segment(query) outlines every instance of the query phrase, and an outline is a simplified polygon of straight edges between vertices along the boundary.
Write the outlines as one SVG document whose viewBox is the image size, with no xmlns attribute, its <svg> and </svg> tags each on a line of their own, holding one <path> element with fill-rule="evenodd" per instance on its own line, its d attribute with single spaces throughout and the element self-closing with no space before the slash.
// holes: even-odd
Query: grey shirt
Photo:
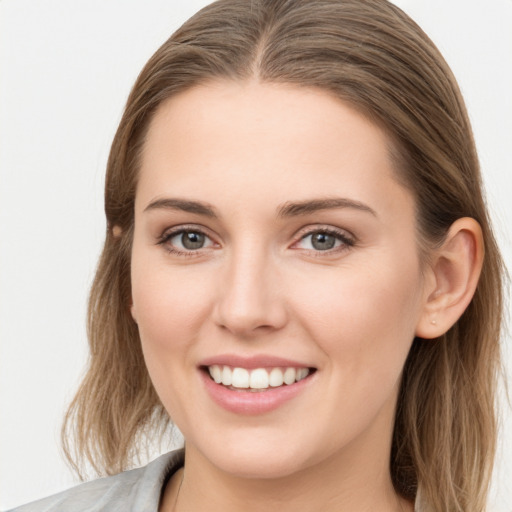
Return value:
<svg viewBox="0 0 512 512">
<path fill-rule="evenodd" d="M 84 483 L 68 490 L 14 509 L 10 512 L 157 512 L 163 488 L 169 479 L 184 464 L 184 450 L 177 450 L 161 456 L 144 467 L 128 471 L 109 477 L 99 479 Z"/>
<path fill-rule="evenodd" d="M 158 512 L 159 503 L 164 486 L 172 475 L 184 465 L 184 450 L 177 450 L 161 456 L 144 467 L 124 472 L 114 476 L 93 480 L 52 496 L 19 507 L 6 512 Z M 415 512 L 419 512 L 419 508 L 415 508 Z"/>
</svg>

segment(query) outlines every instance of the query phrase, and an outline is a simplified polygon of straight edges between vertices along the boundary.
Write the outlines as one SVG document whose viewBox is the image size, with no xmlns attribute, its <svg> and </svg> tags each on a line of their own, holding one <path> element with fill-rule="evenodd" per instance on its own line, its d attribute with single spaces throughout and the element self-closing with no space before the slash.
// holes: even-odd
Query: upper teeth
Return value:
<svg viewBox="0 0 512 512">
<path fill-rule="evenodd" d="M 266 389 L 270 387 L 278 387 L 284 384 L 290 385 L 305 378 L 309 373 L 309 368 L 298 368 L 288 367 L 284 369 L 278 367 L 270 369 L 260 368 L 250 370 L 239 367 L 234 367 L 216 365 L 208 366 L 209 373 L 215 382 L 227 386 L 232 386 L 236 388 Z"/>
</svg>

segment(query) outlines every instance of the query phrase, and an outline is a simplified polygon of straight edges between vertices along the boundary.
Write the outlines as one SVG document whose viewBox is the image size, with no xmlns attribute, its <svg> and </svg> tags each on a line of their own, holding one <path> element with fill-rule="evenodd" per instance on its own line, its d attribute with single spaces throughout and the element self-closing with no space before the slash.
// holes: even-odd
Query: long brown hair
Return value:
<svg viewBox="0 0 512 512">
<path fill-rule="evenodd" d="M 153 388 L 144 363 L 137 327 L 130 316 L 130 256 L 139 158 L 149 123 L 161 102 L 179 92 L 212 79 L 249 80 L 319 88 L 337 96 L 383 127 L 388 135 L 399 180 L 415 194 L 419 239 L 427 248 L 441 241 L 452 223 L 460 217 L 474 217 L 482 226 L 486 255 L 478 287 L 469 307 L 449 332 L 435 340 L 415 339 L 403 371 L 392 445 L 390 470 L 396 491 L 425 511 L 484 511 L 496 443 L 495 391 L 499 364 L 499 344 L 502 315 L 502 261 L 492 233 L 483 196 L 478 159 L 464 102 L 452 73 L 434 44 L 408 16 L 386 0 L 221 0 L 206 7 L 184 24 L 150 59 L 134 85 L 111 148 L 106 177 L 105 206 L 108 228 L 104 247 L 90 296 L 88 326 L 91 354 L 87 373 L 68 411 L 63 429 L 64 448 L 77 469 L 85 457 L 99 473 L 114 473 L 126 468 L 137 454 L 146 433 L 150 437 L 165 430 L 170 421 Z M 74 456 L 68 434 L 75 438 Z"/>
</svg>

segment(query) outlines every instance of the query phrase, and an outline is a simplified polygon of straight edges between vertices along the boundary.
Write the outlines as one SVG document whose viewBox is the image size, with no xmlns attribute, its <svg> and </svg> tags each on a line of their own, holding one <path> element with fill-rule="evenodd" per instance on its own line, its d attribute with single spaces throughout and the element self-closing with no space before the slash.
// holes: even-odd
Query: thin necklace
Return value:
<svg viewBox="0 0 512 512">
<path fill-rule="evenodd" d="M 184 478 L 184 469 L 183 472 L 182 477 L 180 481 L 180 482 L 174 503 L 172 508 L 172 512 L 176 512 L 176 508 L 179 496 L 183 482 Z"/>
<path fill-rule="evenodd" d="M 183 482 L 184 478 L 184 470 L 181 478 L 177 493 L 173 504 L 172 511 L 172 512 L 176 512 L 176 509 L 178 500 Z M 398 496 L 399 495 L 396 495 L 397 501 L 401 512 L 404 512 L 401 501 L 400 500 Z"/>
</svg>

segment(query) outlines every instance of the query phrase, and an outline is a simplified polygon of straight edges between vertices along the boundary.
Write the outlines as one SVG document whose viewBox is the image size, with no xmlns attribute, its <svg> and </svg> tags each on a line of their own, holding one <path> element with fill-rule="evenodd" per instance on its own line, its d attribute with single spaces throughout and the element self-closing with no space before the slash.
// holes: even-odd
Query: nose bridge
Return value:
<svg viewBox="0 0 512 512">
<path fill-rule="evenodd" d="M 286 321 L 284 298 L 278 277 L 278 268 L 275 260 L 269 250 L 260 244 L 249 241 L 238 246 L 233 247 L 227 259 L 224 271 L 220 277 L 217 310 L 217 323 L 238 336 L 246 336 L 253 335 L 256 331 L 277 329 L 282 327 Z"/>
</svg>

